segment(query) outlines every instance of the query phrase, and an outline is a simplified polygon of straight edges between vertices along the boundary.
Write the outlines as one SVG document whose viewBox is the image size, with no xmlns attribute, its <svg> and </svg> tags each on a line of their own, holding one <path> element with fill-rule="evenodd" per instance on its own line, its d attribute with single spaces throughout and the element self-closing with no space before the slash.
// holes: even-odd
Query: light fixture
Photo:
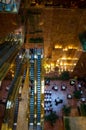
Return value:
<svg viewBox="0 0 86 130">
<path fill-rule="evenodd" d="M 61 49 L 62 47 L 62 45 L 55 45 L 55 49 Z"/>
<path fill-rule="evenodd" d="M 63 51 L 68 51 L 68 48 L 63 48 Z"/>
</svg>

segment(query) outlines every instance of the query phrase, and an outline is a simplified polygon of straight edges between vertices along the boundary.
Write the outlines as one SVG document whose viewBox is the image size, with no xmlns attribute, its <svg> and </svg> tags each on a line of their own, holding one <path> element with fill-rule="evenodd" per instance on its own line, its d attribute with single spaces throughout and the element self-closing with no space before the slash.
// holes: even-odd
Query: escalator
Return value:
<svg viewBox="0 0 86 130">
<path fill-rule="evenodd" d="M 37 84 L 38 82 L 37 87 L 37 130 L 41 130 L 41 49 L 38 49 L 37 52 L 38 57 L 37 60 Z"/>
<path fill-rule="evenodd" d="M 41 130 L 41 49 L 33 49 L 33 51 L 31 50 L 32 52 L 30 60 L 30 80 L 32 87 L 31 85 L 30 97 L 30 117 L 29 126 L 29 130 Z M 35 102 L 35 93 L 36 95 L 36 105 Z M 37 83 L 35 87 L 35 82 L 33 81 L 36 81 Z M 35 119 L 35 114 L 37 115 Z M 35 91 L 36 88 L 36 93 Z M 35 112 L 36 110 L 36 114 Z"/>
<path fill-rule="evenodd" d="M 14 77 L 10 85 L 10 89 L 9 90 L 7 99 L 6 104 L 5 114 L 4 121 L 3 123 L 6 124 L 7 123 L 8 124 L 10 128 L 9 129 L 13 128 L 11 129 L 15 130 L 16 129 L 17 121 L 18 111 L 18 107 L 19 103 L 18 96 L 19 89 L 22 79 L 21 74 L 22 68 L 23 64 L 22 66 L 23 61 L 21 59 L 21 62 L 17 65 L 16 70 L 15 76 Z"/>
<path fill-rule="evenodd" d="M 13 130 L 16 130 L 17 125 L 17 121 L 18 113 L 19 101 L 18 96 L 15 101 L 15 106 L 14 117 L 14 121 L 12 122 L 14 122 L 13 126 Z M 19 69 L 19 61 L 20 63 L 18 56 L 16 58 L 16 73 Z"/>
<path fill-rule="evenodd" d="M 0 68 L 2 66 L 4 62 L 6 62 L 7 59 L 11 56 L 14 51 L 15 50 L 17 50 L 15 49 L 19 47 L 19 44 L 14 44 L 7 52 L 0 60 Z"/>
<path fill-rule="evenodd" d="M 29 130 L 32 130 L 33 129 L 34 119 L 34 55 L 32 53 L 30 61 L 30 80 L 32 87 L 31 85 L 30 98 L 30 121 Z"/>
<path fill-rule="evenodd" d="M 41 71 L 40 73 L 41 69 L 41 56 L 39 54 L 37 62 L 37 79 L 38 83 L 37 90 L 37 109 L 38 107 L 37 112 L 37 122 L 40 122 L 40 92 L 41 94 L 40 89 L 40 81 L 41 83 L 40 77 Z"/>
<path fill-rule="evenodd" d="M 9 70 L 10 64 L 14 61 L 16 56 L 18 52 L 18 50 L 17 48 L 7 60 L 4 64 L 3 62 L 3 64 L 0 68 L 0 79 L 3 80 Z"/>
<path fill-rule="evenodd" d="M 14 119 L 13 130 L 16 130 L 17 122 L 18 113 L 19 101 L 18 97 L 17 97 L 15 102 L 15 106 Z"/>
<path fill-rule="evenodd" d="M 11 45 L 9 42 L 5 41 L 6 42 L 1 45 L 3 46 L 0 46 L 0 58 L 6 53 L 8 53 L 6 52 L 10 49 Z"/>
</svg>

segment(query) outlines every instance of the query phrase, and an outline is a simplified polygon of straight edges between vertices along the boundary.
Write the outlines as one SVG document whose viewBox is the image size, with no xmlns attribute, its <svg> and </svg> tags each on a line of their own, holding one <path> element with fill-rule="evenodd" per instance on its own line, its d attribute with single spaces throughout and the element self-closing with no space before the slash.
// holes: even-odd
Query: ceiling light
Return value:
<svg viewBox="0 0 86 130">
<path fill-rule="evenodd" d="M 77 51 L 78 47 L 70 46 L 69 46 L 68 45 L 68 49 L 76 49 Z"/>
<path fill-rule="evenodd" d="M 61 60 L 66 60 L 68 58 L 66 57 L 62 57 Z"/>
<path fill-rule="evenodd" d="M 77 63 L 74 63 L 74 67 L 76 64 Z"/>
<path fill-rule="evenodd" d="M 72 49 L 73 47 L 72 46 L 68 46 L 68 49 Z"/>
<path fill-rule="evenodd" d="M 63 65 L 62 61 L 61 63 L 60 61 L 60 65 Z"/>
<path fill-rule="evenodd" d="M 19 54 L 19 58 L 22 58 L 21 54 L 20 56 Z"/>
<path fill-rule="evenodd" d="M 55 49 L 61 49 L 63 47 L 60 45 L 55 45 Z"/>
<path fill-rule="evenodd" d="M 56 61 L 59 62 L 59 59 Z"/>
<path fill-rule="evenodd" d="M 68 51 L 68 48 L 64 48 L 63 51 Z"/>
<path fill-rule="evenodd" d="M 44 23 L 45 22 L 40 22 L 39 24 L 41 27 Z"/>
<path fill-rule="evenodd" d="M 64 66 L 68 65 L 66 64 L 68 63 L 64 63 Z"/>
</svg>

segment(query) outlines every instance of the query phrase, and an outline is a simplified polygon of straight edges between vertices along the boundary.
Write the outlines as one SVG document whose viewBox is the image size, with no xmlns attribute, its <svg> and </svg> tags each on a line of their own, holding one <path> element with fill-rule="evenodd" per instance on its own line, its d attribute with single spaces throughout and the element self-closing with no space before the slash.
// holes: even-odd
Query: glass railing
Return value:
<svg viewBox="0 0 86 130">
<path fill-rule="evenodd" d="M 19 8 L 20 4 L 20 0 L 0 0 L 0 12 L 5 12 L 14 13 L 18 13 Z"/>
<path fill-rule="evenodd" d="M 9 92 L 8 93 L 8 98 L 10 94 L 11 95 L 14 89 L 14 86 L 20 73 L 20 71 L 22 67 L 22 62 L 18 65 L 14 78 L 11 83 Z"/>
<path fill-rule="evenodd" d="M 14 118 L 14 124 L 17 123 L 18 112 L 19 104 L 19 100 L 20 99 L 16 98 L 15 105 Z M 15 130 L 15 128 L 17 126 L 13 126 Z"/>
<path fill-rule="evenodd" d="M 16 56 L 18 52 L 18 50 L 15 50 L 14 52 L 10 57 L 7 62 L 4 63 L 0 69 L 0 80 L 3 80 L 7 73 L 8 73 L 9 69 L 9 68 L 11 64 L 14 60 L 14 59 Z"/>
<path fill-rule="evenodd" d="M 0 60 L 0 67 L 4 64 L 5 60 L 6 62 L 7 60 L 13 53 L 15 49 L 16 51 L 16 49 L 19 45 L 18 44 L 14 44 L 6 53 L 3 57 L 2 55 L 2 58 Z"/>
<path fill-rule="evenodd" d="M 11 46 L 10 42 L 8 45 L 6 41 L 4 45 L 0 47 L 0 58 L 6 53 L 7 53 Z"/>
</svg>

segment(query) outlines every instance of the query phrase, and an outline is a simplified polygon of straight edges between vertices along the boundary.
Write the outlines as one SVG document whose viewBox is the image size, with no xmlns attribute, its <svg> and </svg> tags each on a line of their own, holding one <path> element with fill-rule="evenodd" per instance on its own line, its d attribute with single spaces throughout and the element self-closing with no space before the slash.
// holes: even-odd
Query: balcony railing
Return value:
<svg viewBox="0 0 86 130">
<path fill-rule="evenodd" d="M 0 12 L 6 12 L 13 13 L 17 13 L 19 9 L 20 4 L 20 0 L 0 0 Z"/>
</svg>

